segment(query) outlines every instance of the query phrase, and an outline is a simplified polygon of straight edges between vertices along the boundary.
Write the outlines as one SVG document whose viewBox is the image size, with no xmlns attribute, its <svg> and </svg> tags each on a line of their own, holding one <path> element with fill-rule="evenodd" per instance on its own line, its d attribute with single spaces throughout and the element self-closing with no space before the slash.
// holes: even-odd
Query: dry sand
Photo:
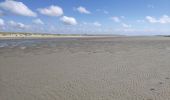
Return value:
<svg viewBox="0 0 170 100">
<path fill-rule="evenodd" d="M 41 44 L 37 46 L 27 47 L 4 48 L 0 48 L 0 100 L 170 100 L 170 38 L 158 37 L 114 37 L 110 38 L 85 38 L 70 40 L 68 39 L 62 40 L 58 43 L 53 42 L 52 46 L 45 44 Z"/>
</svg>

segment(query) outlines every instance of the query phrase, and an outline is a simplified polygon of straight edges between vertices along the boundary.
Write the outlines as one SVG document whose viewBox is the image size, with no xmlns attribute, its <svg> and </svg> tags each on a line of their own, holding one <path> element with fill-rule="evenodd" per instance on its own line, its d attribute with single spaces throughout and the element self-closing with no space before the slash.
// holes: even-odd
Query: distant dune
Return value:
<svg viewBox="0 0 170 100">
<path fill-rule="evenodd" d="M 50 34 L 36 33 L 18 33 L 10 32 L 12 33 L 8 32 L 0 32 L 0 38 L 48 38 L 63 37 L 71 37 L 75 36 L 73 37 L 82 36 L 78 34 Z"/>
</svg>

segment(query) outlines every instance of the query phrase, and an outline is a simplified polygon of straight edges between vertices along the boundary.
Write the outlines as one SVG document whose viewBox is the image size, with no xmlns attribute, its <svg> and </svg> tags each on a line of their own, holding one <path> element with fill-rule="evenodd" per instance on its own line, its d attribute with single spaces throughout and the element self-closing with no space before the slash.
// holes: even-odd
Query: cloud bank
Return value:
<svg viewBox="0 0 170 100">
<path fill-rule="evenodd" d="M 35 17 L 38 15 L 30 9 L 24 4 L 21 2 L 11 0 L 7 0 L 5 1 L 0 3 L 0 7 L 5 10 L 9 11 L 15 14 L 24 16 Z"/>
<path fill-rule="evenodd" d="M 0 18 L 0 27 L 5 25 L 5 24 L 4 20 Z"/>
<path fill-rule="evenodd" d="M 40 19 L 36 19 L 34 20 L 33 21 L 34 24 L 44 25 L 44 22 Z"/>
<path fill-rule="evenodd" d="M 98 22 L 94 22 L 93 25 L 97 27 L 103 26 Z"/>
<path fill-rule="evenodd" d="M 62 8 L 58 6 L 51 5 L 51 6 L 44 8 L 39 8 L 36 10 L 40 11 L 38 12 L 44 15 L 51 16 L 60 16 L 64 14 L 62 13 L 64 13 Z"/>
<path fill-rule="evenodd" d="M 115 22 L 120 22 L 121 21 L 120 18 L 115 16 L 115 17 L 110 18 Z"/>
<path fill-rule="evenodd" d="M 146 16 L 146 20 L 150 23 L 156 23 L 165 24 L 170 23 L 170 16 L 166 15 L 164 15 L 158 19 L 155 18 L 150 16 Z"/>
<path fill-rule="evenodd" d="M 14 28 L 21 29 L 27 29 L 29 26 L 22 23 L 13 21 L 9 21 L 8 24 L 10 26 Z"/>
</svg>

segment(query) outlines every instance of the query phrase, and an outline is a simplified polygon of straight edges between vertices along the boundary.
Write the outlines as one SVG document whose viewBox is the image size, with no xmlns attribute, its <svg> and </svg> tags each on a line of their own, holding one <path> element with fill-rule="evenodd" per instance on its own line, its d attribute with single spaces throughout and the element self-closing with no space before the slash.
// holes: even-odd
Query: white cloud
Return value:
<svg viewBox="0 0 170 100">
<path fill-rule="evenodd" d="M 123 19 L 125 19 L 125 16 L 119 16 Z"/>
<path fill-rule="evenodd" d="M 147 21 L 151 23 L 157 23 L 157 20 L 153 17 L 149 16 L 146 16 Z"/>
<path fill-rule="evenodd" d="M 5 1 L 0 3 L 0 7 L 4 9 L 5 10 L 12 12 L 12 13 L 24 16 L 36 17 L 38 15 L 36 13 L 29 9 L 26 5 L 21 2 L 16 1 L 12 0 L 7 0 Z"/>
<path fill-rule="evenodd" d="M 146 6 L 149 8 L 153 8 L 151 9 L 155 8 L 154 5 L 150 4 Z"/>
<path fill-rule="evenodd" d="M 29 27 L 29 26 L 22 23 L 13 21 L 9 21 L 8 24 L 12 27 L 19 29 L 25 29 Z"/>
<path fill-rule="evenodd" d="M 32 23 L 37 24 L 44 25 L 44 22 L 40 19 L 36 19 L 32 21 L 34 22 Z"/>
<path fill-rule="evenodd" d="M 109 12 L 105 10 L 102 12 L 105 14 L 109 14 Z"/>
<path fill-rule="evenodd" d="M 131 28 L 131 25 L 129 24 L 122 23 L 122 26 L 125 28 Z"/>
<path fill-rule="evenodd" d="M 46 8 L 39 8 L 38 11 L 42 14 L 49 16 L 60 16 L 64 14 L 62 13 L 64 13 L 62 8 L 58 6 L 50 5 L 52 6 L 50 6 Z"/>
<path fill-rule="evenodd" d="M 105 14 L 109 14 L 109 11 L 108 11 L 104 9 L 96 9 L 97 12 L 101 12 Z"/>
<path fill-rule="evenodd" d="M 76 19 L 72 17 L 63 16 L 60 20 L 65 24 L 68 25 L 76 25 L 77 23 Z"/>
<path fill-rule="evenodd" d="M 5 25 L 5 23 L 3 19 L 0 19 L 0 27 Z"/>
<path fill-rule="evenodd" d="M 93 25 L 98 27 L 103 26 L 98 22 L 94 22 Z"/>
<path fill-rule="evenodd" d="M 90 14 L 92 12 L 89 11 L 84 7 L 81 6 L 77 8 L 77 11 L 83 14 Z"/>
<path fill-rule="evenodd" d="M 87 25 L 89 23 L 85 22 L 82 22 L 83 25 Z"/>
<path fill-rule="evenodd" d="M 90 27 L 90 28 L 94 26 L 97 27 L 101 27 L 102 25 L 102 24 L 96 21 L 97 22 L 83 22 L 79 25 L 84 25 L 86 27 Z"/>
<path fill-rule="evenodd" d="M 158 19 L 155 18 L 150 16 L 146 16 L 146 20 L 151 23 L 156 23 L 165 24 L 170 23 L 170 16 L 166 15 L 164 15 Z"/>
<path fill-rule="evenodd" d="M 120 22 L 121 21 L 120 18 L 115 16 L 115 17 L 110 18 L 115 22 Z"/>
<path fill-rule="evenodd" d="M 164 15 L 159 19 L 159 22 L 163 24 L 170 23 L 170 16 Z"/>
<path fill-rule="evenodd" d="M 140 23 L 144 23 L 146 21 L 144 20 L 137 20 L 136 22 Z"/>
</svg>

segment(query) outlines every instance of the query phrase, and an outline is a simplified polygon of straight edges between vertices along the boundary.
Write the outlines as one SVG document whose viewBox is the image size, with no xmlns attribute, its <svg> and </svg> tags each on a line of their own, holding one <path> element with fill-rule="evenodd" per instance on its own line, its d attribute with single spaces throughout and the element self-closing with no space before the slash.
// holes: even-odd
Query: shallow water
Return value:
<svg viewBox="0 0 170 100">
<path fill-rule="evenodd" d="M 12 48 L 13 47 L 18 47 L 27 46 L 25 47 L 37 46 L 43 44 L 47 44 L 49 46 L 55 46 L 56 44 L 61 42 L 61 41 L 63 42 L 66 41 L 64 42 L 69 41 L 73 41 L 78 39 L 74 39 L 66 38 L 68 39 L 62 38 L 63 39 L 59 38 L 57 39 L 14 39 L 0 40 L 0 48 L 8 47 Z"/>
</svg>

